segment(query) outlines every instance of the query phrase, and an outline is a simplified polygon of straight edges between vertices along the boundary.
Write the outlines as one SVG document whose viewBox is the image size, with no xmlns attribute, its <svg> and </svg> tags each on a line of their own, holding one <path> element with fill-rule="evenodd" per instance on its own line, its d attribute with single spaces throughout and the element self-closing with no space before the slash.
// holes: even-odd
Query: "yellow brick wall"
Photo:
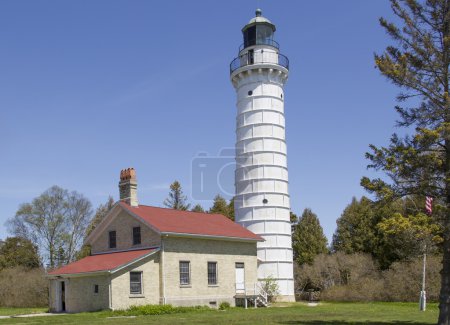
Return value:
<svg viewBox="0 0 450 325">
<path fill-rule="evenodd" d="M 160 297 L 159 276 L 160 278 L 159 269 L 159 252 L 148 257 L 136 264 L 120 271 L 113 275 L 113 278 L 111 283 L 112 287 L 112 308 L 116 310 L 119 309 L 126 309 L 131 306 L 136 305 L 159 304 Z M 130 272 L 133 272 L 138 271 L 142 272 L 142 294 L 140 295 L 130 294 Z"/>
<path fill-rule="evenodd" d="M 104 275 L 102 276 L 76 277 L 65 280 L 65 292 L 66 312 L 73 313 L 87 311 L 95 311 L 109 308 L 109 277 Z M 53 311 L 60 311 L 59 298 L 60 291 L 58 290 L 60 287 L 60 280 L 51 280 L 49 288 L 50 310 Z M 94 294 L 94 285 L 99 285 L 99 292 Z"/>
<path fill-rule="evenodd" d="M 257 282 L 257 267 L 256 246 L 256 242 L 243 242 L 186 238 L 164 237 L 164 261 L 165 289 L 166 303 L 177 305 L 201 305 L 208 304 L 212 301 L 217 301 L 217 306 L 223 301 L 227 301 L 234 305 L 235 285 L 235 263 L 239 262 L 245 264 L 245 278 L 246 286 L 251 287 Z M 189 286 L 181 286 L 179 276 L 179 261 L 190 261 L 191 283 Z M 217 286 L 209 286 L 207 278 L 207 262 L 217 262 L 218 274 L 218 282 Z"/>
<path fill-rule="evenodd" d="M 160 236 L 146 225 L 130 215 L 126 211 L 121 211 L 117 217 L 114 220 L 91 245 L 92 253 L 96 253 L 114 251 L 132 249 L 143 247 L 148 247 L 159 246 L 160 242 Z M 141 227 L 141 245 L 133 245 L 133 240 L 132 231 L 133 227 Z M 116 240 L 117 246 L 114 250 L 109 248 L 109 232 L 114 230 L 116 231 Z"/>
</svg>

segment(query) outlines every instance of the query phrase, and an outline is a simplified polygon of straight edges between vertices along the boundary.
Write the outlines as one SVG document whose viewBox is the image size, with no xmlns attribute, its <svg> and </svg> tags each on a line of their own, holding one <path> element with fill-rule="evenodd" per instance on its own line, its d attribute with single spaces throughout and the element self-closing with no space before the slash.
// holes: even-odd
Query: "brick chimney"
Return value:
<svg viewBox="0 0 450 325">
<path fill-rule="evenodd" d="M 120 195 L 120 200 L 134 207 L 138 206 L 137 191 L 137 186 L 136 173 L 134 168 L 129 168 L 121 170 L 120 175 L 119 189 Z"/>
</svg>

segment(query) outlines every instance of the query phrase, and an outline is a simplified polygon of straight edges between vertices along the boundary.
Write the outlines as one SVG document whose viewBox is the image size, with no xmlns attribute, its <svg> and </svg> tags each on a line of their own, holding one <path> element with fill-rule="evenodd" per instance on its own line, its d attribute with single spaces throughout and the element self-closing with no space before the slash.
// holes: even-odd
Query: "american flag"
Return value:
<svg viewBox="0 0 450 325">
<path fill-rule="evenodd" d="M 430 216 L 432 213 L 432 206 L 433 198 L 427 196 L 426 198 L 425 207 L 426 211 Z"/>
</svg>

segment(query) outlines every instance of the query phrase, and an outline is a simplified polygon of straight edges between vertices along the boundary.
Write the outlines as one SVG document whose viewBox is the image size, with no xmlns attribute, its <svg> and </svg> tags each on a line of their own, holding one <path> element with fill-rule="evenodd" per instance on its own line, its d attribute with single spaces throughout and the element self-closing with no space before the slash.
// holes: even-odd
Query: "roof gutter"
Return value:
<svg viewBox="0 0 450 325">
<path fill-rule="evenodd" d="M 160 249 L 156 249 L 152 251 L 135 259 L 131 261 L 121 265 L 113 269 L 107 270 L 103 270 L 90 272 L 86 272 L 61 274 L 47 274 L 46 277 L 50 279 L 79 277 L 94 276 L 102 275 L 113 274 L 144 259 L 145 258 L 154 254 L 160 251 Z"/>
<path fill-rule="evenodd" d="M 161 235 L 177 237 L 195 238 L 204 239 L 210 239 L 221 240 L 230 241 L 251 242 L 261 242 L 266 241 L 262 238 L 258 239 L 259 238 L 248 238 L 236 237 L 226 236 L 212 235 L 194 234 L 188 233 L 166 232 L 161 232 Z"/>
</svg>

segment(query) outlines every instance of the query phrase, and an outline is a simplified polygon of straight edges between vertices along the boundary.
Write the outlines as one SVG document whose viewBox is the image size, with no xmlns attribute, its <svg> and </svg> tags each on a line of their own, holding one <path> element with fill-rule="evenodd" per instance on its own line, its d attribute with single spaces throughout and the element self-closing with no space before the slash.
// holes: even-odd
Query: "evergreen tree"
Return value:
<svg viewBox="0 0 450 325">
<path fill-rule="evenodd" d="M 362 197 L 359 202 L 356 198 L 353 198 L 351 203 L 345 208 L 341 216 L 337 221 L 337 228 L 333 236 L 332 247 L 332 251 L 341 251 L 347 254 L 350 254 L 358 252 L 368 253 L 372 254 L 376 245 L 376 227 L 377 221 L 372 202 L 365 197 Z"/>
<path fill-rule="evenodd" d="M 444 229 L 443 254 L 444 252 L 441 287 L 438 325 L 450 325 L 450 107 L 449 84 L 450 44 L 450 0 L 391 0 L 391 7 L 403 26 L 399 26 L 380 18 L 380 24 L 398 45 L 389 46 L 383 54 L 375 56 L 376 65 L 384 76 L 403 91 L 398 97 L 400 102 L 407 102 L 397 106 L 396 110 L 400 115 L 399 126 L 408 128 L 413 134 L 408 136 L 393 135 L 389 146 L 379 148 L 371 144 L 372 152 L 365 154 L 371 162 L 369 167 L 386 172 L 390 180 L 362 178 L 361 183 L 368 191 L 376 194 L 379 200 L 387 201 L 407 195 L 433 196 L 443 207 L 434 215 L 440 218 Z"/>
<path fill-rule="evenodd" d="M 228 218 L 233 221 L 235 221 L 235 214 L 234 203 L 235 201 L 234 196 L 230 201 L 228 205 Z"/>
<path fill-rule="evenodd" d="M 22 266 L 29 269 L 38 267 L 41 265 L 37 247 L 30 241 L 26 239 L 18 237 L 8 237 L 3 243 L 0 247 L 0 270 L 4 268 L 11 268 L 19 266 Z"/>
<path fill-rule="evenodd" d="M 328 252 L 327 245 L 327 240 L 324 234 L 318 218 L 310 209 L 305 209 L 300 217 L 296 226 L 292 237 L 293 243 L 293 252 L 296 262 L 300 265 L 307 263 L 311 265 L 317 255 Z"/>
<path fill-rule="evenodd" d="M 190 205 L 190 204 L 187 203 L 187 196 L 183 193 L 181 185 L 178 181 L 174 181 L 170 186 L 170 190 L 168 198 L 165 199 L 163 203 L 165 207 L 171 208 L 177 210 L 181 210 L 185 211 L 189 209 Z"/>
<path fill-rule="evenodd" d="M 230 218 L 230 213 L 229 206 L 227 202 L 222 196 L 218 195 L 216 195 L 212 206 L 209 211 L 209 213 L 220 214 L 221 214 L 229 218 Z"/>
<path fill-rule="evenodd" d="M 203 212 L 201 213 L 205 212 L 203 208 L 200 204 L 196 204 L 192 209 L 191 211 L 194 212 Z"/>
</svg>

